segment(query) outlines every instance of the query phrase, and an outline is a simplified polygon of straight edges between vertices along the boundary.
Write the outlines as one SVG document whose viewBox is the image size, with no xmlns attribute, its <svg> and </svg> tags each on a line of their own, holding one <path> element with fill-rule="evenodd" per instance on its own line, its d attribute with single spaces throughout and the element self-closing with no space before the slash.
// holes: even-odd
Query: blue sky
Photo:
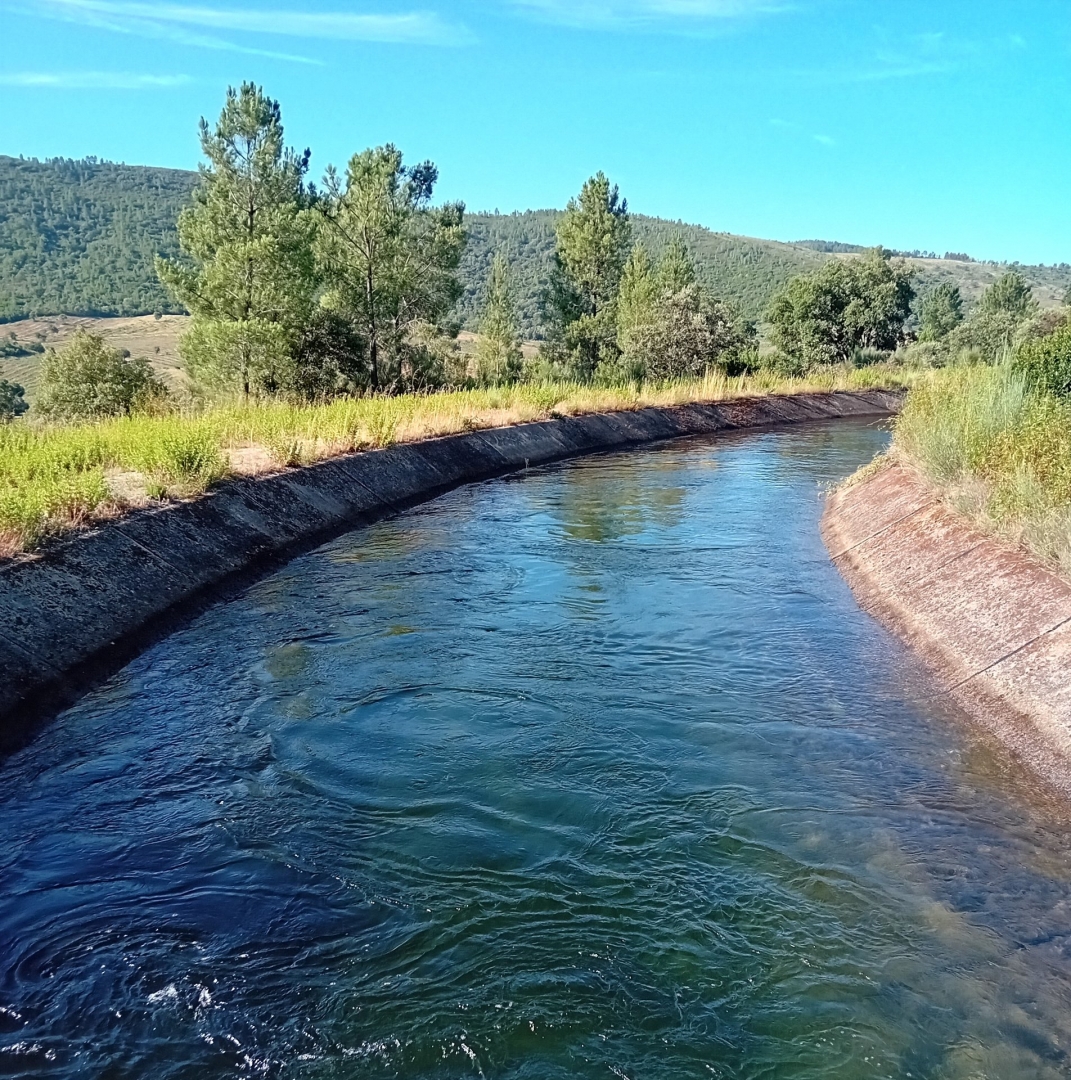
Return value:
<svg viewBox="0 0 1071 1080">
<path fill-rule="evenodd" d="M 289 141 L 313 150 L 313 174 L 368 145 L 393 140 L 411 160 L 432 158 L 440 167 L 440 194 L 481 210 L 560 206 L 600 167 L 619 183 L 633 210 L 703 224 L 719 230 L 780 239 L 827 238 L 1030 262 L 1071 261 L 1071 2 L 1063 0 L 353 0 L 0 0 L 0 153 L 44 157 L 93 155 L 134 163 L 192 167 L 198 162 L 197 119 L 217 116 L 226 86 L 252 78 L 281 101 Z"/>
</svg>

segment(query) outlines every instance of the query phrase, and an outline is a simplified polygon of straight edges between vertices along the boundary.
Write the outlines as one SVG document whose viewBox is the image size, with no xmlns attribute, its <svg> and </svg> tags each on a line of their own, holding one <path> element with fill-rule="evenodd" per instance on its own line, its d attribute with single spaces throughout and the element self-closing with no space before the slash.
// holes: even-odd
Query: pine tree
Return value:
<svg viewBox="0 0 1071 1080">
<path fill-rule="evenodd" d="M 942 283 L 936 287 L 923 304 L 922 308 L 919 341 L 935 342 L 943 339 L 963 321 L 962 299 L 959 288 L 949 283 Z"/>
<path fill-rule="evenodd" d="M 157 275 L 194 318 L 180 346 L 185 364 L 195 380 L 218 388 L 239 390 L 245 395 L 282 389 L 293 379 L 293 356 L 303 329 L 313 313 L 316 279 L 313 246 L 315 223 L 304 181 L 310 155 L 286 149 L 279 105 L 252 83 L 244 83 L 237 92 L 231 89 L 214 130 L 202 118 L 200 130 L 202 150 L 209 163 L 200 167 L 200 184 L 177 222 L 181 248 L 191 262 L 157 259 Z"/>
<path fill-rule="evenodd" d="M 441 323 L 462 292 L 456 276 L 465 242 L 462 203 L 450 203 L 438 208 L 430 206 L 438 169 L 430 162 L 404 167 L 402 153 L 391 144 L 354 154 L 347 166 L 345 182 L 331 169 L 325 179 L 325 225 L 321 232 L 320 255 L 328 290 L 323 303 L 348 319 L 366 343 L 371 389 L 395 389 L 404 384 L 422 386 L 435 382 L 422 368 L 434 363 L 443 334 Z"/>
<path fill-rule="evenodd" d="M 619 290 L 618 309 L 618 346 L 622 352 L 627 350 L 630 336 L 637 326 L 648 324 L 654 318 L 659 292 L 659 284 L 646 249 L 642 244 L 636 244 L 632 249 L 623 269 Z"/>
<path fill-rule="evenodd" d="M 1033 294 L 1032 288 L 1016 271 L 1009 271 L 984 291 L 979 302 L 979 310 L 987 315 L 1004 314 L 1017 319 L 1027 319 L 1037 312 L 1039 305 Z"/>
<path fill-rule="evenodd" d="M 506 260 L 501 253 L 496 253 L 492 262 L 483 317 L 480 326 L 481 335 L 476 352 L 478 381 L 485 386 L 516 382 L 522 373 L 523 360 Z"/>
<path fill-rule="evenodd" d="M 672 236 L 663 253 L 658 266 L 658 285 L 663 295 L 674 295 L 694 284 L 696 280 L 695 270 L 686 245 L 681 234 L 677 232 Z"/>
<path fill-rule="evenodd" d="M 551 348 L 563 354 L 574 375 L 582 379 L 591 378 L 600 362 L 613 362 L 617 356 L 617 302 L 621 277 L 631 242 L 631 228 L 626 200 L 600 171 L 585 183 L 578 198 L 571 199 L 556 228 L 555 268 L 547 298 L 549 311 L 553 323 Z"/>
</svg>

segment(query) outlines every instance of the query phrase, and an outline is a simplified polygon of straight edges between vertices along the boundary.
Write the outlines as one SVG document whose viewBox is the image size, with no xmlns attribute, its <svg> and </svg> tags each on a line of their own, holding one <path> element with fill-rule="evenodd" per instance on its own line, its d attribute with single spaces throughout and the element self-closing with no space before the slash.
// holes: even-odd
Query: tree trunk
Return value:
<svg viewBox="0 0 1071 1080">
<path fill-rule="evenodd" d="M 372 390 L 376 391 L 379 387 L 378 352 L 378 341 L 376 329 L 376 321 L 374 305 L 374 285 L 371 259 L 369 259 L 366 275 L 366 300 L 369 336 L 370 380 Z"/>
</svg>

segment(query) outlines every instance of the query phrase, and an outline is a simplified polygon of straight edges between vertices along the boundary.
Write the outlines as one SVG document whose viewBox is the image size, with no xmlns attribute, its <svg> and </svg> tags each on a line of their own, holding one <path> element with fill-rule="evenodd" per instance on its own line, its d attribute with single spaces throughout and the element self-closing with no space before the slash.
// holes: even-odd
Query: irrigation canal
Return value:
<svg viewBox="0 0 1071 1080">
<path fill-rule="evenodd" d="M 308 553 L 154 647 L 0 764 L 0 1077 L 173 1079 L 257 1075 L 310 1078 L 831 1078 L 1052 1079 L 1071 1076 L 1071 856 L 1065 824 L 1000 753 L 966 728 L 894 639 L 858 609 L 818 539 L 820 491 L 870 458 L 888 438 L 881 423 L 840 421 L 591 458 L 461 490 Z"/>
</svg>

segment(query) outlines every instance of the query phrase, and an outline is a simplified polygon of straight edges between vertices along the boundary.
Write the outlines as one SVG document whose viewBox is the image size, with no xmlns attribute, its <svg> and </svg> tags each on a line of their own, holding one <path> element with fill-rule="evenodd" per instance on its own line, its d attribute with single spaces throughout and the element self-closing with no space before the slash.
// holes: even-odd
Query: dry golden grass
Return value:
<svg viewBox="0 0 1071 1080">
<path fill-rule="evenodd" d="M 653 385 L 607 388 L 562 383 L 379 398 L 343 399 L 315 406 L 280 403 L 220 405 L 203 412 L 129 417 L 74 427 L 38 426 L 21 421 L 0 427 L 0 549 L 8 555 L 35 547 L 44 538 L 158 499 L 189 499 L 228 475 L 252 475 L 307 464 L 341 454 L 473 430 L 507 426 L 554 416 L 616 411 L 762 395 L 909 385 L 919 377 L 913 372 L 887 368 L 830 371 L 807 379 L 787 380 L 768 374 L 736 378 L 717 376 Z"/>
</svg>

